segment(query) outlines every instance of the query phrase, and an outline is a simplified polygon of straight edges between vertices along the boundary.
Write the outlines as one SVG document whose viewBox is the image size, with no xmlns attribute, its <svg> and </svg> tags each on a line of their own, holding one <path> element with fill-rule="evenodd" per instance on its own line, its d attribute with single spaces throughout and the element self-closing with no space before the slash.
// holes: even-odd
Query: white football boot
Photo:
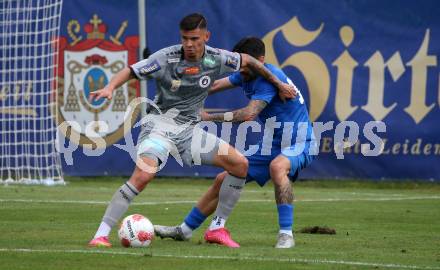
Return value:
<svg viewBox="0 0 440 270">
<path fill-rule="evenodd" d="M 278 236 L 278 240 L 276 246 L 275 244 L 275 248 L 293 248 L 295 245 L 295 241 L 293 236 L 284 233 L 280 233 Z"/>
<path fill-rule="evenodd" d="M 178 241 L 186 241 L 190 239 L 192 235 L 187 236 L 183 233 L 181 228 L 179 227 L 181 226 L 170 226 L 154 225 L 154 228 L 155 234 L 161 238 L 171 238 Z"/>
</svg>

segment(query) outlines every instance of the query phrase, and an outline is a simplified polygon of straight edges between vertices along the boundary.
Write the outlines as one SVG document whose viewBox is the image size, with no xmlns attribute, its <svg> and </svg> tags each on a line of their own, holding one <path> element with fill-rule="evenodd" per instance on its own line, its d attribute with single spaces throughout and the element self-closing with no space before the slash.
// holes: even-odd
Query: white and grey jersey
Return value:
<svg viewBox="0 0 440 270">
<path fill-rule="evenodd" d="M 200 121 L 200 111 L 203 106 L 208 93 L 208 89 L 216 79 L 220 78 L 227 73 L 238 71 L 241 64 L 240 54 L 206 46 L 203 58 L 197 62 L 186 61 L 183 57 L 183 52 L 182 45 L 175 45 L 155 52 L 149 58 L 136 63 L 131 66 L 132 70 L 139 79 L 156 79 L 156 91 L 155 102 L 163 114 L 171 108 L 179 110 L 179 115 L 174 118 L 177 124 L 190 123 L 196 123 Z M 153 110 L 149 113 L 158 114 Z"/>
</svg>

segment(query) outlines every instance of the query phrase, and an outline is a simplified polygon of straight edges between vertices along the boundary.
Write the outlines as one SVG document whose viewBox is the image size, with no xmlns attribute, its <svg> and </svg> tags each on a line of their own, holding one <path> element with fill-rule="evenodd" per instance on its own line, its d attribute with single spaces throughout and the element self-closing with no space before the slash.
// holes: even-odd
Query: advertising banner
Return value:
<svg viewBox="0 0 440 270">
<path fill-rule="evenodd" d="M 319 156 L 302 174 L 302 178 L 383 178 L 440 180 L 440 133 L 440 75 L 437 58 L 440 51 L 440 19 L 434 11 L 439 5 L 436 1 L 376 0 L 343 1 L 314 1 L 302 0 L 252 1 L 248 0 L 222 1 L 146 1 L 146 25 L 149 50 L 153 52 L 165 47 L 180 43 L 178 21 L 192 12 L 200 12 L 206 16 L 211 34 L 209 46 L 231 50 L 234 44 L 244 36 L 255 36 L 263 39 L 266 46 L 266 61 L 282 68 L 300 90 L 308 106 L 311 120 L 321 126 Z M 119 69 L 141 59 L 138 53 L 138 18 L 137 1 L 76 1 L 64 1 L 60 39 L 59 102 L 59 122 L 74 120 L 78 123 L 73 127 L 65 127 L 65 133 L 76 133 L 81 144 L 72 154 L 73 164 L 68 164 L 64 155 L 64 172 L 69 175 L 130 175 L 135 165 L 129 154 L 115 144 L 125 145 L 123 126 L 133 124 L 123 117 L 130 100 L 139 95 L 139 82 L 133 81 L 116 91 L 112 101 L 87 102 L 88 93 L 106 84 Z M 204 106 L 209 110 L 222 112 L 244 107 L 248 101 L 240 88 L 208 97 Z M 183 167 L 171 160 L 159 174 L 174 176 L 212 176 L 220 170 L 207 166 Z M 98 132 L 106 148 L 89 141 L 87 135 Z M 154 98 L 154 82 L 148 82 L 148 98 Z M 138 126 L 132 130 L 132 137 L 135 142 L 140 131 Z M 106 131 L 95 124 L 99 120 L 107 122 Z M 261 135 L 249 132 L 249 142 L 254 141 Z M 367 134 L 369 130 L 382 139 L 378 145 L 374 137 Z M 377 148 L 379 155 L 368 155 L 367 150 Z M 89 156 L 86 151 L 102 152 L 101 156 Z M 339 132 L 346 139 L 341 142 L 335 139 Z"/>
</svg>

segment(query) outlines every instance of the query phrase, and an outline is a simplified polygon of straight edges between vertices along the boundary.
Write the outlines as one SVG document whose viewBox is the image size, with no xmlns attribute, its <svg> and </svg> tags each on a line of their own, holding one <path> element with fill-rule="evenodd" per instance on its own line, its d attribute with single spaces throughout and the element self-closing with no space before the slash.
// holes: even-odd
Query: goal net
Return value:
<svg viewBox="0 0 440 270">
<path fill-rule="evenodd" d="M 54 87 L 57 86 L 55 72 L 58 63 L 56 38 L 59 34 L 62 0 L 0 0 L 0 183 L 57 184 L 64 184 L 61 168 L 60 156 L 56 149 L 56 131 L 55 112 L 56 98 Z"/>
</svg>

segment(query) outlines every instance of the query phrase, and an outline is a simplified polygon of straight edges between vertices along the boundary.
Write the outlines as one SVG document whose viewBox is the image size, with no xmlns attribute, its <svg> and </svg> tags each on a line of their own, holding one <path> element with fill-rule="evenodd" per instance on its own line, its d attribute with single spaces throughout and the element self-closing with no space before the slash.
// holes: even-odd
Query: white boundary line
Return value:
<svg viewBox="0 0 440 270">
<path fill-rule="evenodd" d="M 38 249 L 15 249 L 1 248 L 0 252 L 30 253 L 60 253 L 95 254 L 116 255 L 143 256 L 148 255 L 152 257 L 162 257 L 182 259 L 203 259 L 226 260 L 231 260 L 252 261 L 259 262 L 263 261 L 270 262 L 283 262 L 300 263 L 321 264 L 328 265 L 326 264 L 342 265 L 361 266 L 406 269 L 440 270 L 439 267 L 422 266 L 412 265 L 376 263 L 349 261 L 338 260 L 316 259 L 288 258 L 253 257 L 243 256 L 214 256 L 192 255 L 179 255 L 165 254 L 147 253 L 125 252 L 120 252 L 100 250 L 60 250 Z"/>
<path fill-rule="evenodd" d="M 305 199 L 295 200 L 295 202 L 333 202 L 356 201 L 394 201 L 417 200 L 439 200 L 440 196 L 415 196 L 411 197 L 375 198 L 339 198 L 317 199 Z M 77 204 L 108 204 L 108 201 L 79 200 L 49 200 L 27 199 L 0 199 L 0 202 L 25 203 L 54 203 Z M 186 204 L 195 203 L 198 201 L 192 200 L 181 200 L 177 201 L 166 201 L 138 202 L 134 202 L 130 205 L 159 205 L 182 204 Z M 259 203 L 274 202 L 274 199 L 243 199 L 238 202 L 251 203 Z"/>
</svg>

